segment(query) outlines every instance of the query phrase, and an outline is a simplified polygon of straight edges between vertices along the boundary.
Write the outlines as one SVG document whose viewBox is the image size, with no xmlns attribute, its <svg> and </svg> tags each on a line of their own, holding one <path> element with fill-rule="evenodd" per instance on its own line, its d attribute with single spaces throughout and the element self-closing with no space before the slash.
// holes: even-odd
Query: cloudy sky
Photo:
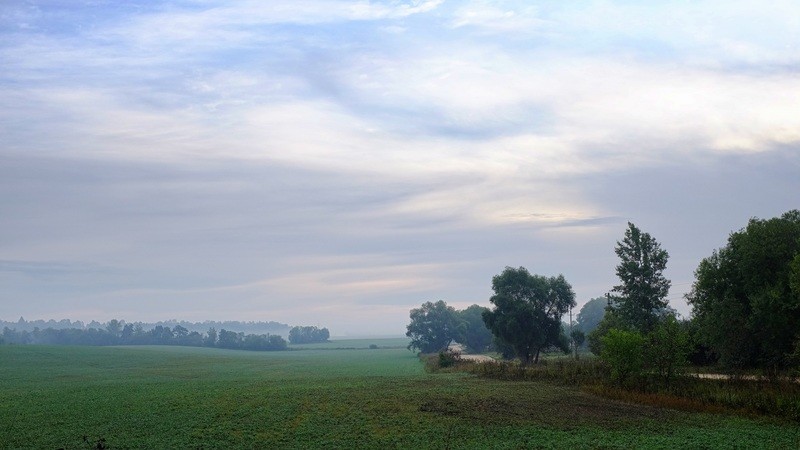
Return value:
<svg viewBox="0 0 800 450">
<path fill-rule="evenodd" d="M 328 327 L 334 335 L 403 334 L 411 307 L 440 298 L 457 307 L 489 303 L 491 277 L 507 266 L 524 266 L 541 275 L 565 274 L 581 304 L 608 291 L 616 283 L 614 246 L 630 220 L 655 237 L 670 254 L 671 304 L 685 315 L 690 311 L 681 297 L 690 287 L 696 265 L 752 217 L 770 218 L 800 205 L 800 6 L 795 0 L 757 1 L 476 1 L 220 0 L 128 2 L 11 0 L 0 3 L 0 319 L 144 320 L 187 319 L 271 320 Z"/>
</svg>

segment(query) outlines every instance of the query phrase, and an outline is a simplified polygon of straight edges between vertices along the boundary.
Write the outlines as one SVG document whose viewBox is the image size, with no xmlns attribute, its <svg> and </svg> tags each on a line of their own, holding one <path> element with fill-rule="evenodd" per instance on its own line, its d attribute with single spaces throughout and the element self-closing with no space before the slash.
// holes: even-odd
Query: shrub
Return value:
<svg viewBox="0 0 800 450">
<path fill-rule="evenodd" d="M 438 354 L 439 368 L 445 368 L 454 366 L 460 359 L 460 354 L 457 352 L 447 351 L 443 351 Z"/>
<path fill-rule="evenodd" d="M 644 365 L 644 360 L 645 338 L 637 332 L 619 330 L 611 328 L 608 332 L 602 339 L 602 348 L 601 357 L 611 368 L 611 374 L 612 378 L 622 384 L 631 378 L 638 377 L 642 372 Z"/>
<path fill-rule="evenodd" d="M 688 334 L 682 328 L 680 324 L 674 316 L 669 316 L 659 324 L 648 336 L 648 344 L 646 350 L 648 365 L 652 367 L 664 381 L 666 385 L 669 385 L 676 370 L 686 364 L 690 346 Z"/>
</svg>

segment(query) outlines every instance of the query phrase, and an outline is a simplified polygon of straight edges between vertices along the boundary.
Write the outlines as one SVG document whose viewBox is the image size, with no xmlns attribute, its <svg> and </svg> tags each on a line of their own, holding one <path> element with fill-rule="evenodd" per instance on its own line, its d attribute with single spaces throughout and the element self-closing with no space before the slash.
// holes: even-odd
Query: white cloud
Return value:
<svg viewBox="0 0 800 450">
<path fill-rule="evenodd" d="M 486 31 L 497 32 L 534 32 L 540 30 L 545 23 L 539 16 L 537 7 L 525 2 L 521 4 L 517 2 L 501 2 L 479 1 L 477 2 L 466 2 L 458 7 L 453 13 L 451 25 L 456 28 L 467 26 L 479 28 Z"/>
<path fill-rule="evenodd" d="M 344 0 L 299 0 L 288 2 L 243 1 L 223 2 L 200 9 L 167 10 L 162 12 L 143 15 L 124 25 L 97 36 L 131 41 L 140 45 L 152 45 L 163 48 L 174 42 L 190 48 L 203 47 L 222 47 L 234 45 L 247 45 L 271 39 L 259 26 L 274 24 L 288 24 L 309 25 L 355 21 L 370 21 L 405 18 L 412 15 L 426 13 L 436 9 L 444 0 L 438 0 L 383 3 L 379 2 Z"/>
<path fill-rule="evenodd" d="M 25 176 L 5 184 L 3 227 L 13 237 L 0 248 L 7 257 L 25 261 L 84 261 L 131 270 L 133 282 L 106 291 L 128 301 L 143 295 L 154 308 L 174 294 L 182 306 L 202 297 L 200 311 L 213 311 L 226 297 L 240 297 L 242 310 L 253 311 L 268 298 L 310 298 L 306 312 L 291 306 L 269 304 L 303 318 L 331 310 L 331 303 L 372 318 L 358 306 L 384 291 L 392 303 L 418 303 L 439 290 L 470 298 L 453 286 L 478 284 L 444 269 L 462 260 L 447 252 L 474 250 L 496 266 L 503 258 L 542 261 L 539 270 L 585 263 L 581 252 L 595 252 L 592 238 L 609 230 L 608 220 L 652 213 L 592 197 L 598 179 L 620 180 L 621 174 L 679 166 L 712 173 L 725 157 L 757 158 L 800 143 L 800 82 L 797 78 L 800 13 L 795 2 L 650 2 L 481 2 L 245 1 L 176 6 L 167 2 L 139 10 L 71 9 L 62 15 L 48 13 L 4 16 L 0 55 L 4 69 L 0 82 L 0 132 L 3 157 L 34 157 Z M 79 160 L 68 175 L 53 181 L 36 166 Z M 608 279 L 587 274 L 592 291 Z M 541 249 L 554 243 L 574 249 L 567 259 L 560 248 Z M 384 260 L 341 255 L 391 254 Z M 214 178 L 215 167 L 238 168 Z M 418 261 L 397 256 L 412 248 Z M 156 272 L 177 282 L 153 281 Z M 152 166 L 168 173 L 151 179 Z M 191 266 L 205 257 L 205 269 Z"/>
</svg>

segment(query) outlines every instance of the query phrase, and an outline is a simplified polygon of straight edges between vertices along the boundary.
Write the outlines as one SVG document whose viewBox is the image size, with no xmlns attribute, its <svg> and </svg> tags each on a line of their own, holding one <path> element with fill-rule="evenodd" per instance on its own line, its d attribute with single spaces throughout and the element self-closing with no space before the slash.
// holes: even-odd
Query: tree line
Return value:
<svg viewBox="0 0 800 450">
<path fill-rule="evenodd" d="M 139 325 L 146 330 L 152 329 L 158 326 L 173 328 L 178 325 L 190 331 L 205 333 L 209 328 L 223 329 L 250 334 L 275 334 L 287 337 L 291 327 L 283 323 L 272 321 L 213 321 L 193 322 L 173 319 L 151 323 L 143 322 L 133 322 L 134 325 Z M 43 329 L 49 328 L 58 329 L 67 329 L 71 328 L 84 329 L 103 329 L 108 325 L 94 320 L 88 323 L 79 320 L 73 321 L 67 319 L 57 320 L 26 320 L 21 316 L 17 321 L 6 321 L 0 320 L 0 328 L 8 328 L 19 331 L 32 331 L 36 328 Z"/>
<path fill-rule="evenodd" d="M 267 351 L 287 349 L 287 342 L 282 336 L 273 334 L 249 334 L 221 329 L 209 328 L 207 332 L 191 331 L 180 325 L 176 325 L 172 328 L 161 325 L 146 330 L 141 324 L 124 323 L 115 319 L 108 322 L 104 328 L 51 328 L 27 330 L 16 330 L 5 326 L 2 335 L 2 343 L 9 344 L 77 345 L 98 346 L 121 345 L 167 345 Z"/>
<path fill-rule="evenodd" d="M 652 236 L 630 223 L 614 250 L 619 259 L 616 272 L 620 282 L 605 295 L 590 300 L 581 309 L 575 322 L 564 324 L 561 319 L 577 304 L 571 286 L 562 275 L 551 277 L 532 274 L 524 268 L 507 268 L 492 279 L 491 309 L 474 305 L 470 308 L 480 312 L 481 321 L 466 322 L 461 313 L 440 300 L 411 310 L 407 334 L 411 339 L 410 348 L 425 352 L 442 351 L 453 341 L 464 342 L 466 332 L 489 332 L 489 345 L 506 356 L 518 358 L 524 364 L 537 363 L 542 351 L 556 349 L 567 352 L 583 344 L 585 336 L 590 350 L 610 364 L 615 378 L 622 380 L 644 369 L 663 375 L 668 380 L 676 368 L 689 362 L 696 364 L 715 364 L 726 370 L 760 369 L 771 372 L 800 368 L 800 211 L 792 210 L 778 217 L 766 220 L 754 218 L 744 228 L 730 234 L 727 245 L 701 261 L 696 271 L 691 291 L 685 296 L 693 311 L 688 319 L 681 319 L 666 300 L 672 283 L 663 275 L 670 255 Z"/>
</svg>

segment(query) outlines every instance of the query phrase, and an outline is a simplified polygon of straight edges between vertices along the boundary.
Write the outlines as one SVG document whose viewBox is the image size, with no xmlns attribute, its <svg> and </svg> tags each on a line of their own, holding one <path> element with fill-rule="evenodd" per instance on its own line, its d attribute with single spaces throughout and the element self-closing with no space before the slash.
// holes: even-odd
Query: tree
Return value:
<svg viewBox="0 0 800 450">
<path fill-rule="evenodd" d="M 409 349 L 416 349 L 423 353 L 430 353 L 444 350 L 463 333 L 464 326 L 455 309 L 449 306 L 445 302 L 440 300 L 435 303 L 429 302 L 423 303 L 420 308 L 415 308 L 410 311 L 411 322 L 407 326 L 406 336 L 410 337 L 411 341 L 408 346 Z"/>
<path fill-rule="evenodd" d="M 217 347 L 221 348 L 232 349 L 237 349 L 241 348 L 242 342 L 244 338 L 244 333 L 237 333 L 233 331 L 228 331 L 224 329 L 221 329 L 218 334 Z"/>
<path fill-rule="evenodd" d="M 606 308 L 608 305 L 608 299 L 604 297 L 598 297 L 590 300 L 582 306 L 576 318 L 577 326 L 578 329 L 587 335 L 593 331 L 599 324 L 604 317 Z"/>
<path fill-rule="evenodd" d="M 606 313 L 600 323 L 588 334 L 587 339 L 588 347 L 591 352 L 598 356 L 602 354 L 603 338 L 611 329 L 624 329 L 625 327 L 619 319 L 617 314 L 612 309 L 607 309 Z"/>
<path fill-rule="evenodd" d="M 495 309 L 484 312 L 483 317 L 488 328 L 503 342 L 512 348 L 525 366 L 532 362 L 537 363 L 542 350 L 550 346 L 561 346 L 562 342 L 561 318 L 570 308 L 575 306 L 574 293 L 571 286 L 562 275 L 555 277 L 547 277 L 531 274 L 523 267 L 516 269 L 507 266 L 504 271 L 492 278 L 492 286 L 494 293 L 490 300 Z"/>
<path fill-rule="evenodd" d="M 115 341 L 121 334 L 123 327 L 123 323 L 115 319 L 111 319 L 107 324 L 105 329 L 112 337 Z"/>
<path fill-rule="evenodd" d="M 190 331 L 186 328 L 180 325 L 176 325 L 173 329 L 173 334 L 176 339 L 181 340 L 185 339 L 188 335 Z"/>
<path fill-rule="evenodd" d="M 123 328 L 121 332 L 120 339 L 123 344 L 128 344 L 132 343 L 132 339 L 134 334 L 134 328 L 133 324 L 126 323 Z"/>
<path fill-rule="evenodd" d="M 287 347 L 287 342 L 279 335 L 269 335 L 268 338 L 270 349 L 277 350 L 285 350 Z"/>
<path fill-rule="evenodd" d="M 695 272 L 695 281 L 687 299 L 693 308 L 693 315 L 702 337 L 719 356 L 722 364 L 733 369 L 756 367 L 776 370 L 790 366 L 793 360 L 789 357 L 795 350 L 795 345 L 800 339 L 800 210 L 791 210 L 780 217 L 767 220 L 752 218 L 746 227 L 730 235 L 726 246 L 713 252 L 711 256 L 702 260 Z"/>
<path fill-rule="evenodd" d="M 329 330 L 326 328 L 319 328 L 315 326 L 294 326 L 289 333 L 289 342 L 293 344 L 316 343 L 323 342 L 327 342 L 330 336 Z"/>
<path fill-rule="evenodd" d="M 204 345 L 208 347 L 212 347 L 216 346 L 217 342 L 217 332 L 215 328 L 211 327 L 208 331 L 205 339 L 204 340 Z"/>
<path fill-rule="evenodd" d="M 464 324 L 462 335 L 457 338 L 460 343 L 464 344 L 469 351 L 476 353 L 485 352 L 491 344 L 493 335 L 484 322 L 482 314 L 489 309 L 475 304 L 457 313 Z"/>
<path fill-rule="evenodd" d="M 172 343 L 174 336 L 172 330 L 168 327 L 158 325 L 149 332 L 154 344 L 165 345 Z"/>
<path fill-rule="evenodd" d="M 616 268 L 616 273 L 622 283 L 612 290 L 620 295 L 614 298 L 612 306 L 620 321 L 628 327 L 645 334 L 653 330 L 667 307 L 667 296 L 671 283 L 663 275 L 669 255 L 655 239 L 629 222 L 623 240 L 618 242 L 615 251 L 621 262 Z"/>
</svg>

